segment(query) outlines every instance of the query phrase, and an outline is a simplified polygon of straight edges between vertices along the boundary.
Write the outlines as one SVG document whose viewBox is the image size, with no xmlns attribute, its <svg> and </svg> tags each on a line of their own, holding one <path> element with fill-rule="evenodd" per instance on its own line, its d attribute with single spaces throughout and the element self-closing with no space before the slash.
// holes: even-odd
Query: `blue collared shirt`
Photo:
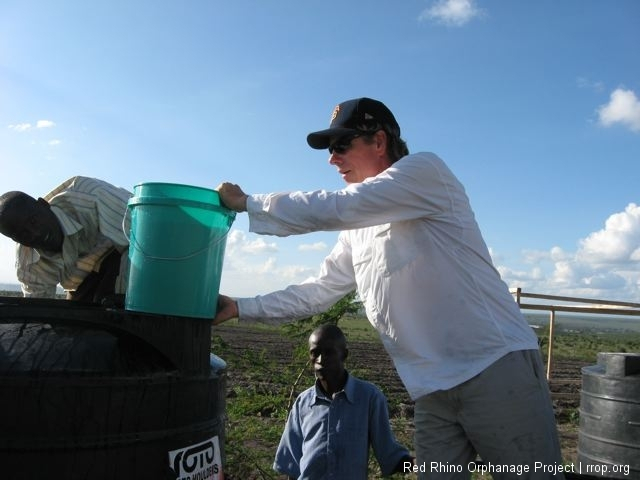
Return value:
<svg viewBox="0 0 640 480">
<path fill-rule="evenodd" d="M 280 473 L 302 480 L 350 480 L 367 479 L 369 446 L 371 446 L 384 475 L 390 474 L 403 457 L 409 457 L 410 453 L 396 441 L 390 426 L 386 398 L 375 385 L 348 375 L 344 389 L 329 398 L 317 384 L 299 395 L 291 411 L 277 451 L 273 468 Z"/>
</svg>

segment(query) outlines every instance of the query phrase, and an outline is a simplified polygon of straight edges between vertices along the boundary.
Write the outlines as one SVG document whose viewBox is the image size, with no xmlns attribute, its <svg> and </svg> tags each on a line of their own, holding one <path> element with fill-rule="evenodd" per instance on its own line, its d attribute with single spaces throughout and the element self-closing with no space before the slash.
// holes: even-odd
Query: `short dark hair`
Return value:
<svg viewBox="0 0 640 480">
<path fill-rule="evenodd" d="M 27 210 L 32 204 L 36 202 L 34 198 L 23 192 L 17 191 L 11 191 L 0 195 L 0 232 L 6 235 L 11 233 L 16 226 L 15 223 L 17 218 L 21 217 L 23 212 Z"/>
<path fill-rule="evenodd" d="M 371 143 L 373 135 L 378 131 L 382 130 L 386 133 L 387 141 L 387 153 L 392 164 L 394 163 L 403 157 L 409 154 L 409 150 L 405 141 L 400 137 L 390 132 L 384 128 L 380 128 L 380 129 L 362 136 L 366 143 Z"/>
<path fill-rule="evenodd" d="M 343 332 L 337 325 L 331 324 L 323 324 L 312 331 L 311 336 L 317 336 L 321 335 L 332 340 L 338 340 L 342 342 L 346 345 L 347 341 L 345 336 Z"/>
<path fill-rule="evenodd" d="M 403 157 L 409 155 L 409 150 L 407 145 L 405 141 L 400 137 L 387 132 L 387 136 L 388 140 L 387 145 L 387 152 L 390 158 L 392 163 L 394 163 Z"/>
</svg>

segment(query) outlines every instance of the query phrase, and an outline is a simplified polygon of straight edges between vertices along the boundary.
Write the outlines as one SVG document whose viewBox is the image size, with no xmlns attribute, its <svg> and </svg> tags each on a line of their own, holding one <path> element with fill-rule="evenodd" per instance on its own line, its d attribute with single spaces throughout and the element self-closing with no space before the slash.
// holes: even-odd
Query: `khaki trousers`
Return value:
<svg viewBox="0 0 640 480">
<path fill-rule="evenodd" d="M 415 404 L 415 434 L 416 464 L 420 471 L 418 479 L 468 479 L 473 471 L 490 474 L 494 479 L 563 479 L 561 456 L 556 424 L 548 386 L 539 352 L 535 350 L 524 350 L 509 353 L 495 362 L 477 376 L 449 390 L 435 392 L 418 399 Z M 484 464 L 477 466 L 474 461 L 478 454 Z"/>
</svg>

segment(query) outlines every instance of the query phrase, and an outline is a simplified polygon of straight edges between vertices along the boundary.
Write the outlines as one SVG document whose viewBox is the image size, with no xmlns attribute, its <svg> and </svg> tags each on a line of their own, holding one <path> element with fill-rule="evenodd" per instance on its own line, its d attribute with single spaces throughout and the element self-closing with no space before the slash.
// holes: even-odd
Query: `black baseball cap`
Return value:
<svg viewBox="0 0 640 480">
<path fill-rule="evenodd" d="M 332 113 L 330 127 L 327 129 L 311 133 L 307 137 L 308 145 L 315 149 L 325 149 L 329 147 L 332 138 L 345 136 L 351 134 L 374 133 L 382 128 L 392 135 L 400 137 L 400 128 L 393 114 L 382 102 L 369 98 L 363 97 L 342 102 L 335 107 Z"/>
</svg>

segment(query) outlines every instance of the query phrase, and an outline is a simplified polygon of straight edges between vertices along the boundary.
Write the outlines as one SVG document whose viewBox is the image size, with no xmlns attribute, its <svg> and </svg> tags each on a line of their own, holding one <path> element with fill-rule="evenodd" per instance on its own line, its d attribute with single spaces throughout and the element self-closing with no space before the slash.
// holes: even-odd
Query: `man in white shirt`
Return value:
<svg viewBox="0 0 640 480">
<path fill-rule="evenodd" d="M 128 240 L 123 231 L 123 222 L 131 192 L 98 179 L 77 176 L 69 179 L 41 198 L 35 199 L 25 193 L 16 191 L 8 192 L 0 196 L 0 232 L 17 242 L 16 263 L 17 276 L 25 297 L 54 298 L 58 283 L 64 288 L 71 300 L 98 302 L 106 298 L 114 299 L 125 294 L 128 269 Z"/>
<path fill-rule="evenodd" d="M 322 312 L 353 289 L 357 289 L 369 320 L 378 333 L 411 397 L 415 400 L 416 466 L 421 478 L 468 478 L 477 454 L 489 465 L 507 465 L 529 478 L 552 478 L 555 474 L 535 468 L 538 464 L 561 465 L 561 457 L 554 415 L 536 338 L 494 267 L 462 185 L 439 157 L 432 153 L 409 154 L 399 126 L 390 110 L 383 103 L 365 97 L 344 102 L 335 107 L 329 129 L 308 134 L 307 141 L 313 149 L 329 148 L 329 161 L 348 184 L 343 190 L 246 195 L 239 186 L 226 182 L 217 187 L 223 203 L 234 211 L 248 211 L 251 232 L 282 236 L 325 230 L 341 230 L 337 244 L 324 261 L 318 277 L 267 295 L 235 300 L 222 295 L 214 324 L 236 317 L 241 321 L 285 322 Z M 502 470 L 491 474 L 496 478 L 514 478 L 517 474 Z"/>
</svg>

